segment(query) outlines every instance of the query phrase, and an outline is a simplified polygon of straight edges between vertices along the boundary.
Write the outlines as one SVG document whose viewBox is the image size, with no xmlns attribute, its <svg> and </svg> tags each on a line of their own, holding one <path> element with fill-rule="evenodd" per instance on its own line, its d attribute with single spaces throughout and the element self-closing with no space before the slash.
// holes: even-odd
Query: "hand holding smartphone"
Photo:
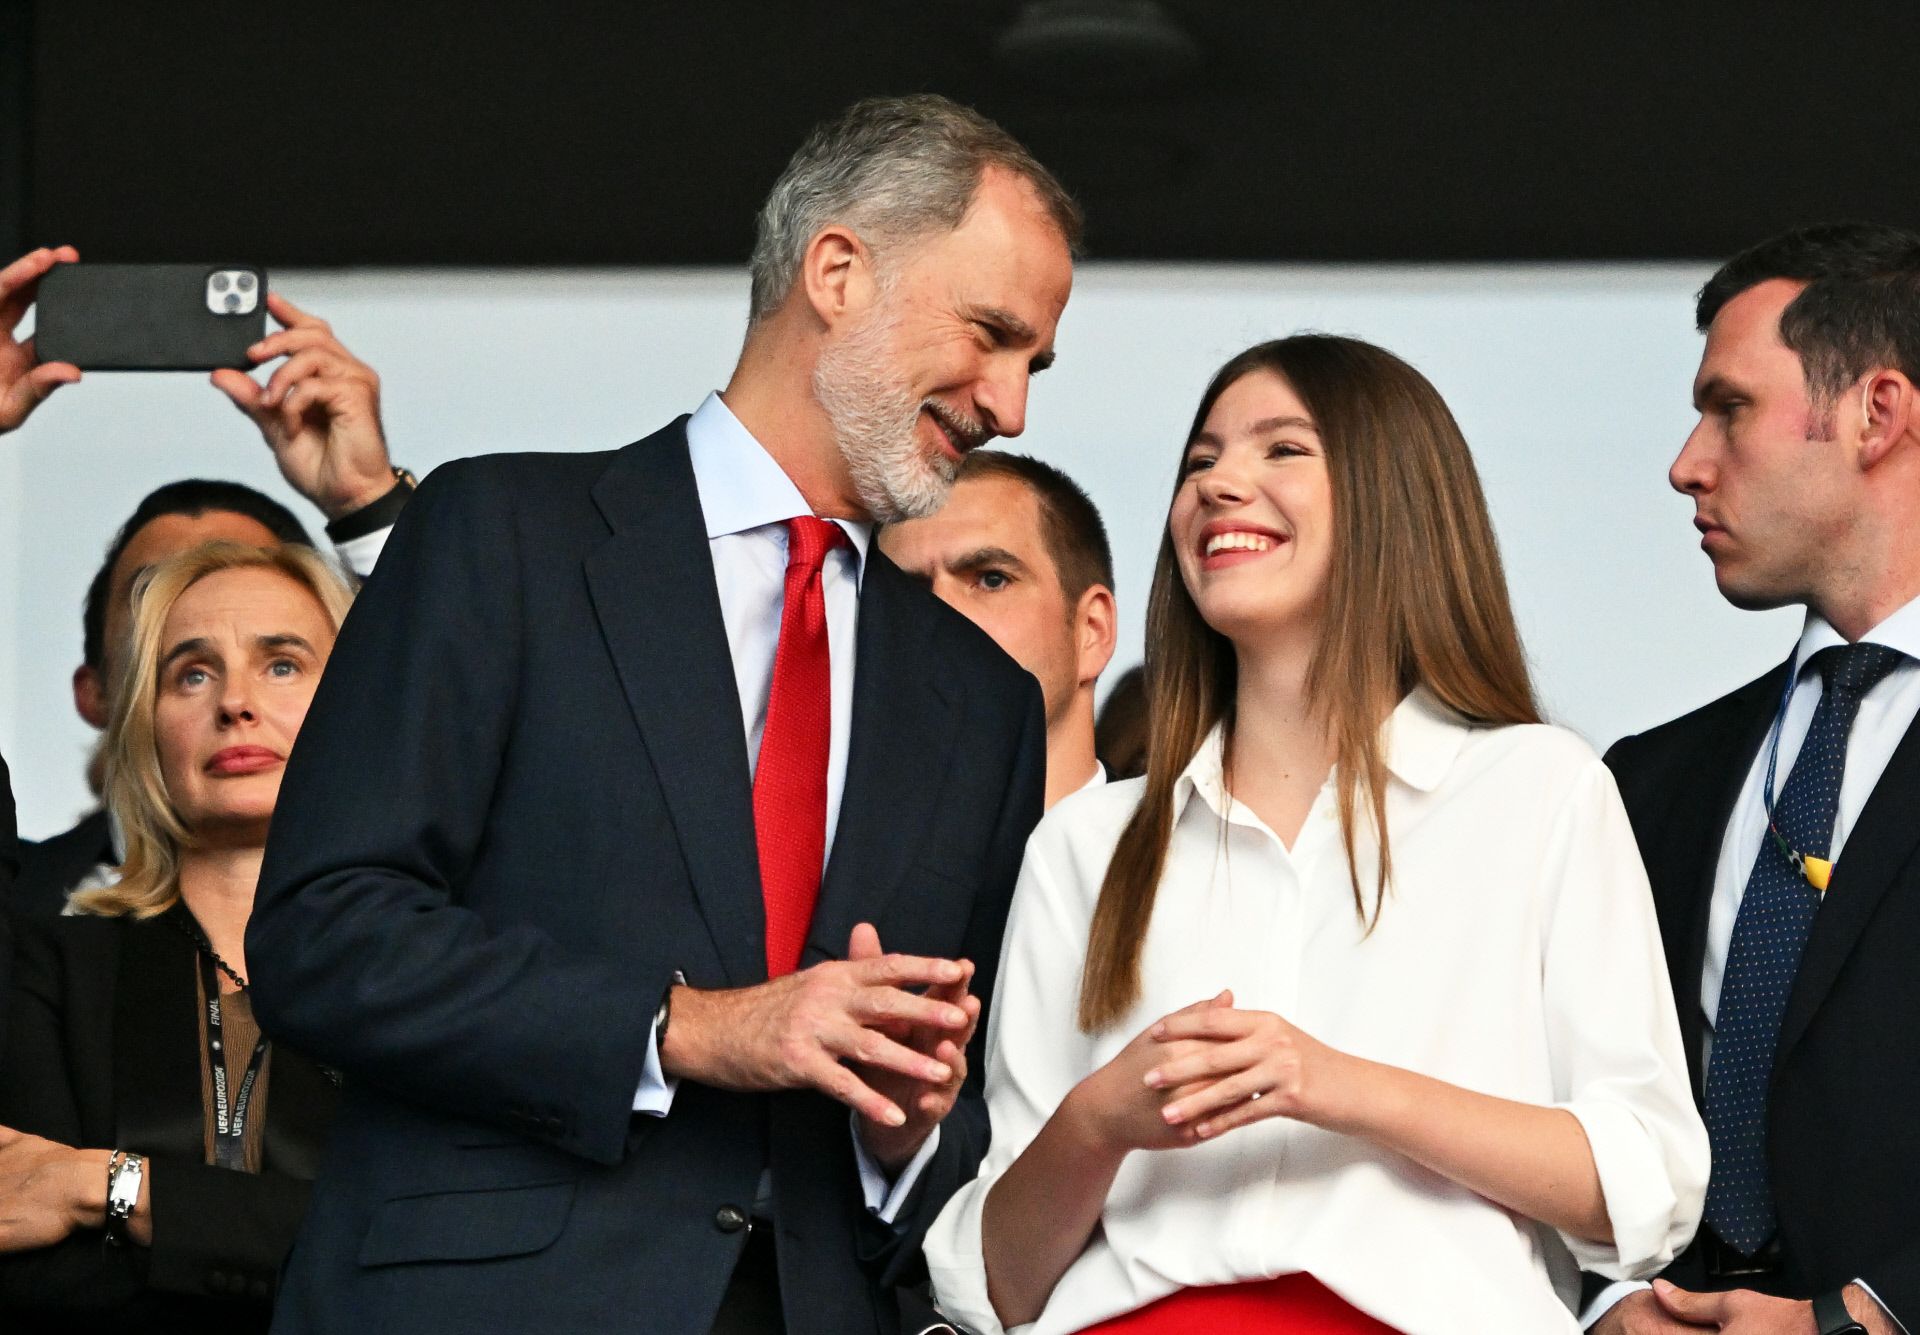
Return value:
<svg viewBox="0 0 1920 1335">
<path fill-rule="evenodd" d="M 58 265 L 77 263 L 79 253 L 71 246 L 38 249 L 0 269 L 0 434 L 17 428 L 33 410 L 60 385 L 77 382 L 82 377 L 80 367 L 55 359 L 38 357 L 35 338 L 17 339 L 16 330 L 34 303 L 41 279 Z"/>
</svg>

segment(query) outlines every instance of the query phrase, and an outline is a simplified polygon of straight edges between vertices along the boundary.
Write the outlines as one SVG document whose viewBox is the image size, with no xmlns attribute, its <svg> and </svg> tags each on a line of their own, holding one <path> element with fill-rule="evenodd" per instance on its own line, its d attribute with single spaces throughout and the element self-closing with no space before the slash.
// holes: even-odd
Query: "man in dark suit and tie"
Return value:
<svg viewBox="0 0 1920 1335">
<path fill-rule="evenodd" d="M 345 1102 L 276 1313 L 276 1331 L 874 1332 L 895 1326 L 889 1285 L 911 1277 L 919 1231 L 977 1164 L 987 1135 L 974 1044 L 1023 843 L 1041 808 L 1046 744 L 1038 687 L 980 631 L 902 574 L 870 541 L 872 526 L 936 508 L 968 448 L 1023 429 L 1029 375 L 1049 363 L 1079 229 L 1078 211 L 1051 176 L 1001 129 L 942 98 L 866 101 L 813 133 L 775 185 L 759 217 L 748 338 L 728 387 L 659 433 L 610 455 L 495 456 L 446 465 L 420 487 L 342 634 L 286 774 L 247 945 L 263 1027 L 346 1073 Z"/>
<path fill-rule="evenodd" d="M 1707 340 L 1693 395 L 1701 418 L 1670 471 L 1672 486 L 1695 499 L 1697 526 L 1723 596 L 1740 608 L 1804 606 L 1806 626 L 1788 662 L 1717 702 L 1617 745 L 1608 753 L 1650 872 L 1693 1074 L 1714 1151 L 1704 1222 L 1694 1242 L 1650 1290 L 1597 1294 L 1587 1313 L 1599 1335 L 1717 1330 L 1743 1335 L 1920 1330 L 1920 976 L 1920 500 L 1920 234 L 1854 223 L 1801 229 L 1760 244 L 1724 265 L 1701 292 L 1697 315 Z"/>
</svg>

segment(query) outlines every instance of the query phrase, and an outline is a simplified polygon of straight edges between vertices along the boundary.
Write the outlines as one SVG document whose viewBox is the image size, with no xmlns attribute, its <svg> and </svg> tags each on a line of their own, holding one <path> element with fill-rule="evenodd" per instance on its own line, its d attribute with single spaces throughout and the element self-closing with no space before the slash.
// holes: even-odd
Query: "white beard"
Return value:
<svg viewBox="0 0 1920 1335">
<path fill-rule="evenodd" d="M 958 466 L 942 451 L 929 456 L 917 440 L 916 427 L 923 404 L 893 371 L 894 337 L 899 322 L 890 301 L 883 298 L 864 322 L 822 349 L 812 379 L 815 396 L 825 413 L 861 501 L 875 521 L 883 524 L 923 517 L 936 511 L 948 497 Z"/>
</svg>

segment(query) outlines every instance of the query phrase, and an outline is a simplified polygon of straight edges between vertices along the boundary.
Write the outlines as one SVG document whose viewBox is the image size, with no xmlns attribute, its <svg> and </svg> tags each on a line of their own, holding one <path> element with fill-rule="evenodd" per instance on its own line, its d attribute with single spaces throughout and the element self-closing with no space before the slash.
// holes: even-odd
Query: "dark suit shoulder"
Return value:
<svg viewBox="0 0 1920 1335">
<path fill-rule="evenodd" d="M 984 681 L 990 689 L 1016 690 L 1033 678 L 987 632 L 935 595 L 923 582 L 905 573 L 882 552 L 877 543 L 869 549 L 867 579 L 880 579 L 898 587 L 893 603 L 895 615 L 908 616 L 925 625 L 929 643 L 939 660 L 968 679 Z"/>
<path fill-rule="evenodd" d="M 584 541 L 597 544 L 610 528 L 640 512 L 663 491 L 683 490 L 685 499 L 695 497 L 682 419 L 619 449 L 587 452 L 504 452 L 457 459 L 437 467 L 422 484 L 400 521 L 447 526 L 477 525 L 488 529 L 510 524 L 520 539 L 537 549 L 554 541 L 570 551 Z"/>
<path fill-rule="evenodd" d="M 1684 715 L 1618 741 L 1606 752 L 1604 760 L 1620 779 L 1690 760 L 1697 766 L 1703 754 L 1718 749 L 1730 735 L 1746 731 L 1757 712 L 1771 709 L 1782 687 L 1785 664 Z"/>
<path fill-rule="evenodd" d="M 470 456 L 450 460 L 434 469 L 429 478 L 448 476 L 489 480 L 508 486 L 537 485 L 544 480 L 564 485 L 572 484 L 583 478 L 597 478 L 624 449 L 637 448 L 654 438 L 649 437 L 622 448 L 591 451 L 509 451 Z"/>
<path fill-rule="evenodd" d="M 451 460 L 435 468 L 420 484 L 419 493 L 422 498 L 432 498 L 448 492 L 463 496 L 496 495 L 518 501 L 538 502 L 549 497 L 585 495 L 620 454 L 619 450 L 584 452 L 520 452 L 480 455 Z"/>
<path fill-rule="evenodd" d="M 112 858 L 108 819 L 103 811 L 95 810 L 70 829 L 45 840 L 22 842 L 18 878 L 8 900 L 8 907 L 22 917 L 52 917 L 62 912 L 68 892 L 96 866 Z"/>
</svg>

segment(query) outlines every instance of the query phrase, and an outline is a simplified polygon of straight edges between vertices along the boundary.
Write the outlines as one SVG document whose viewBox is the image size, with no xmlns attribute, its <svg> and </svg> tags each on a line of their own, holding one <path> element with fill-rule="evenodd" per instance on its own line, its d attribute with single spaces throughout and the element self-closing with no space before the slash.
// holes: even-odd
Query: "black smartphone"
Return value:
<svg viewBox="0 0 1920 1335">
<path fill-rule="evenodd" d="M 70 362 L 83 370 L 176 370 L 251 369 L 245 350 L 265 335 L 267 275 L 262 267 L 244 264 L 100 264 L 83 262 L 57 265 L 40 280 L 35 305 L 35 349 L 39 362 Z"/>
</svg>

